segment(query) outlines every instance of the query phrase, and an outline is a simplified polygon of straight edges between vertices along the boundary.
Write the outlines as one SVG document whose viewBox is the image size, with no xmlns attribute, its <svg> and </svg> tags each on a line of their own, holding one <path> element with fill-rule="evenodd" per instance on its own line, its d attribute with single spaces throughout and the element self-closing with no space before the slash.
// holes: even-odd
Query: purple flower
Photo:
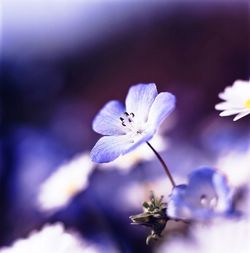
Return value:
<svg viewBox="0 0 250 253">
<path fill-rule="evenodd" d="M 100 134 L 105 135 L 104 137 L 100 138 L 91 151 L 91 157 L 94 162 L 103 163 L 113 161 L 121 155 L 123 155 L 134 149 L 141 144 L 151 139 L 159 126 L 166 117 L 171 113 L 175 106 L 175 96 L 167 92 L 163 92 L 158 94 L 156 86 L 153 82 L 149 84 L 139 84 L 131 87 L 126 98 L 125 106 L 120 102 L 116 100 L 113 100 L 107 103 L 99 112 L 94 119 L 93 124 L 93 130 Z"/>
<path fill-rule="evenodd" d="M 214 169 L 208 168 L 202 168 L 191 173 L 189 177 L 189 183 L 186 185 L 179 185 L 174 188 L 170 196 L 168 204 L 167 212 L 168 216 L 174 219 L 191 220 L 206 220 L 217 216 L 229 214 L 232 210 L 232 192 L 227 182 L 226 177 Z"/>
</svg>

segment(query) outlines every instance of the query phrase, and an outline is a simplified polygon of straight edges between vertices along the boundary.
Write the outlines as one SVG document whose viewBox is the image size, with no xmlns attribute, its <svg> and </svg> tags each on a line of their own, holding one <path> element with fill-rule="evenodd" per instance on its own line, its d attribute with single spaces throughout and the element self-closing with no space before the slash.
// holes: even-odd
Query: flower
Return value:
<svg viewBox="0 0 250 253">
<path fill-rule="evenodd" d="M 227 183 L 225 176 L 213 169 L 209 168 L 202 168 L 192 172 L 189 177 L 189 183 L 186 185 L 179 185 L 174 188 L 170 196 L 168 204 L 167 213 L 169 217 L 174 219 L 193 220 L 206 220 L 212 218 L 216 216 L 230 214 L 232 211 L 232 192 L 230 188 Z"/>
<path fill-rule="evenodd" d="M 159 253 L 167 252 L 182 253 L 195 253 L 199 252 L 206 253 L 220 253 L 224 252 L 229 253 L 236 253 L 234 252 L 246 253 L 250 252 L 249 236 L 250 232 L 250 220 L 248 219 L 237 220 L 221 220 L 213 223 L 208 226 L 204 226 L 204 224 L 196 224 L 196 226 L 191 227 L 192 236 L 189 236 L 189 238 L 173 237 L 172 240 L 168 240 L 161 245 L 156 252 Z"/>
<path fill-rule="evenodd" d="M 139 84 L 131 87 L 126 98 L 125 106 L 120 102 L 116 100 L 112 100 L 105 105 L 95 117 L 93 123 L 93 130 L 100 134 L 105 135 L 104 137 L 100 138 L 91 151 L 91 157 L 94 162 L 103 163 L 113 161 L 121 155 L 123 155 L 133 150 L 141 144 L 151 139 L 155 133 L 158 127 L 167 116 L 171 113 L 175 106 L 175 96 L 167 92 L 163 92 L 158 94 L 156 86 L 153 82 L 149 84 Z"/>
<path fill-rule="evenodd" d="M 102 251 L 97 250 L 96 246 L 90 244 L 85 241 L 81 240 L 77 234 L 65 231 L 62 223 L 57 223 L 53 225 L 47 225 L 43 227 L 40 231 L 34 231 L 25 239 L 19 239 L 13 243 L 13 245 L 9 247 L 5 247 L 0 249 L 0 253 L 25 253 L 29 252 L 44 253 L 73 253 L 71 252 L 78 253 L 96 253 Z"/>
<path fill-rule="evenodd" d="M 228 116 L 237 114 L 234 118 L 233 120 L 235 121 L 249 114 L 250 114 L 250 81 L 236 80 L 231 87 L 226 87 L 223 93 L 219 93 L 219 98 L 220 98 L 226 101 L 217 104 L 215 107 L 216 110 L 220 110 L 224 111 L 219 114 L 221 116 Z"/>
<path fill-rule="evenodd" d="M 71 199 L 79 192 L 87 188 L 88 184 L 88 180 L 90 175 L 94 168 L 94 164 L 91 160 L 88 152 L 87 152 L 77 156 L 67 163 L 59 167 L 41 186 L 38 195 L 38 205 L 40 210 L 46 211 L 50 210 L 50 211 L 59 209 L 68 204 Z"/>
<path fill-rule="evenodd" d="M 97 168 L 105 168 L 103 169 L 112 168 L 116 168 L 121 170 L 125 172 L 129 171 L 142 161 L 148 161 L 154 158 L 154 154 L 144 142 L 143 144 L 138 147 L 132 152 L 131 152 L 125 156 L 121 156 L 119 157 L 115 160 L 109 163 L 103 163 Z M 150 142 L 154 147 L 159 152 L 163 151 L 166 147 L 167 146 L 166 142 L 162 136 L 158 134 L 155 134 L 151 140 Z"/>
</svg>

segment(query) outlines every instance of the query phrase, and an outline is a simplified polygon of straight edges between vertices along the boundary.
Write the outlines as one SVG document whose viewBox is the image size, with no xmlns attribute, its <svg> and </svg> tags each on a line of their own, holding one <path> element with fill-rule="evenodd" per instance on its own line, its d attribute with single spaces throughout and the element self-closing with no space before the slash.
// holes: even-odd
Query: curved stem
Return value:
<svg viewBox="0 0 250 253">
<path fill-rule="evenodd" d="M 154 153 L 162 165 L 167 175 L 168 176 L 173 187 L 177 186 L 176 185 L 170 172 L 166 164 L 160 155 L 153 147 L 149 142 L 146 142 L 151 149 Z"/>
</svg>

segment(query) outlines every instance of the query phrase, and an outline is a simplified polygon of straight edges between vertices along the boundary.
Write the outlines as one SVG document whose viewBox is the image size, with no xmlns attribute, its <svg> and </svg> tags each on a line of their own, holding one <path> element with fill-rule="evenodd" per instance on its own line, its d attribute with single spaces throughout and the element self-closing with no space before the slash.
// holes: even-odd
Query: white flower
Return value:
<svg viewBox="0 0 250 253">
<path fill-rule="evenodd" d="M 139 162 L 144 161 L 148 161 L 154 158 L 155 156 L 151 149 L 150 149 L 146 143 L 144 143 L 139 146 L 132 152 L 129 153 L 125 156 L 121 156 L 119 157 L 115 160 L 109 163 L 103 163 L 98 166 L 98 168 L 117 168 L 124 171 L 128 171 L 136 166 Z M 151 139 L 150 143 L 151 143 L 154 147 L 157 151 L 162 152 L 160 151 L 166 150 L 165 149 L 167 145 L 166 141 L 161 135 L 157 134 Z"/>
<path fill-rule="evenodd" d="M 61 166 L 41 185 L 40 190 L 38 196 L 38 203 L 39 209 L 46 211 L 49 210 L 56 210 L 68 204 L 71 199 L 79 192 L 85 189 L 88 185 L 89 177 L 94 168 L 94 164 L 91 160 L 88 152 L 83 154 L 76 157 L 69 162 Z"/>
<path fill-rule="evenodd" d="M 24 239 L 20 239 L 14 242 L 12 246 L 0 249 L 0 253 L 94 253 L 101 252 L 95 246 L 88 243 L 80 239 L 78 235 L 65 231 L 63 225 L 60 223 L 52 225 L 47 225 L 43 227 L 41 231 L 34 231 L 30 234 L 28 238 Z"/>
<path fill-rule="evenodd" d="M 250 220 L 245 219 L 243 220 L 228 220 L 218 221 L 208 226 L 209 225 L 203 226 L 205 225 L 198 224 L 192 227 L 192 232 L 193 236 L 188 239 L 180 238 L 176 239 L 176 237 L 169 240 L 159 247 L 157 253 L 163 253 L 167 252 L 178 253 L 198 253 L 196 252 L 203 253 L 250 253 L 250 245 L 249 241 L 250 231 Z"/>
<path fill-rule="evenodd" d="M 217 104 L 215 107 L 216 110 L 220 110 L 224 111 L 219 114 L 221 116 L 225 116 L 236 115 L 233 120 L 235 121 L 249 114 L 250 114 L 250 81 L 236 80 L 231 87 L 226 87 L 224 91 L 225 92 L 219 93 L 219 98 L 220 98 L 226 101 Z"/>
</svg>

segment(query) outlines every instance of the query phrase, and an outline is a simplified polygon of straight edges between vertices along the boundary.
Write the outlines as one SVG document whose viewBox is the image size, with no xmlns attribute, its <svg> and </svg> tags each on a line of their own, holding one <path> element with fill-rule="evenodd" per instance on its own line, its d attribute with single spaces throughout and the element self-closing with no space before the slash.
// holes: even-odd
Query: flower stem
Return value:
<svg viewBox="0 0 250 253">
<path fill-rule="evenodd" d="M 153 147 L 149 142 L 146 142 L 151 149 L 154 153 L 162 165 L 167 175 L 168 176 L 171 183 L 174 188 L 176 185 L 170 172 L 166 164 L 160 155 Z"/>
</svg>

